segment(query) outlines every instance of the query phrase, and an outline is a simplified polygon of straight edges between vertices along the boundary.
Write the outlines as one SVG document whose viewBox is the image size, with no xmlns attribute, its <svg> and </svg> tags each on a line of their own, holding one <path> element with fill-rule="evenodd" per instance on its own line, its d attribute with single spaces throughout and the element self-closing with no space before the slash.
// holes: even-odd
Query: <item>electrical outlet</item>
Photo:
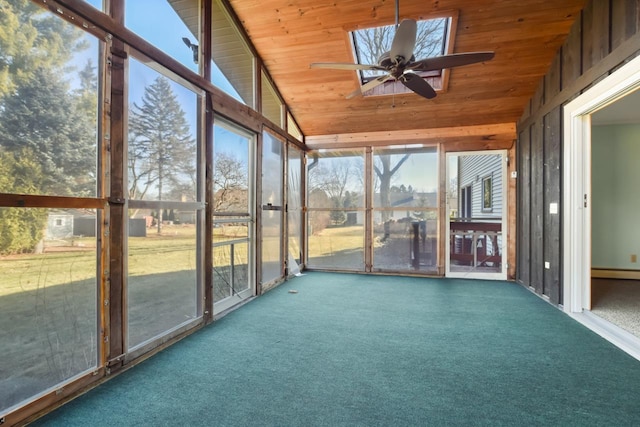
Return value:
<svg viewBox="0 0 640 427">
<path fill-rule="evenodd" d="M 550 269 L 550 262 L 544 262 L 545 269 Z"/>
<path fill-rule="evenodd" d="M 637 255 L 635 254 L 631 254 L 630 259 L 631 263 L 636 263 L 637 261 Z"/>
</svg>

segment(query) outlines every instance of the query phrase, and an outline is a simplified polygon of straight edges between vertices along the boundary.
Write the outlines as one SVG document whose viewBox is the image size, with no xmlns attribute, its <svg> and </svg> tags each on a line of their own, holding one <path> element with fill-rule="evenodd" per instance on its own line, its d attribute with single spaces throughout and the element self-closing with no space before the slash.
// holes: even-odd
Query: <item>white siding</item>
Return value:
<svg viewBox="0 0 640 427">
<path fill-rule="evenodd" d="M 472 218 L 502 217 L 502 155 L 498 154 L 491 154 L 489 155 L 464 155 L 459 158 L 458 173 L 458 180 L 461 189 L 471 184 L 472 188 Z M 482 194 L 483 178 L 488 177 L 489 175 L 492 179 L 492 209 L 488 211 L 482 209 Z"/>
</svg>

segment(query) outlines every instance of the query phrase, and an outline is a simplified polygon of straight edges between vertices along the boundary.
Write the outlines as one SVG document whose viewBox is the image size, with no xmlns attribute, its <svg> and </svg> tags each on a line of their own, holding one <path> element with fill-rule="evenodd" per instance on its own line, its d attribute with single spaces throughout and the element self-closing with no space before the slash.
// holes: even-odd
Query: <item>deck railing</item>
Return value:
<svg viewBox="0 0 640 427">
<path fill-rule="evenodd" d="M 502 238 L 501 219 L 469 218 L 471 219 L 457 219 L 450 221 L 450 258 L 451 262 L 457 265 L 463 265 L 475 267 L 481 267 L 485 266 L 498 267 L 502 262 Z"/>
</svg>

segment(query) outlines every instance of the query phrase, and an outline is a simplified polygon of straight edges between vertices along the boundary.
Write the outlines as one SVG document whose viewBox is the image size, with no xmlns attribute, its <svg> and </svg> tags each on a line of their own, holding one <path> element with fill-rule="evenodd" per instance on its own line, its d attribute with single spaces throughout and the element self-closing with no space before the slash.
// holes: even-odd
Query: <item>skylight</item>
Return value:
<svg viewBox="0 0 640 427">
<path fill-rule="evenodd" d="M 351 32 L 357 64 L 378 64 L 381 55 L 389 51 L 396 29 L 395 25 L 389 25 L 358 30 Z M 447 39 L 451 21 L 449 17 L 417 21 L 418 28 L 414 53 L 415 59 L 421 59 L 439 56 L 446 54 Z M 369 91 L 364 95 L 379 94 L 385 94 L 385 87 L 393 86 L 395 94 L 405 92 L 403 85 L 390 81 L 373 91 Z M 381 71 L 358 70 L 361 85 L 385 73 Z M 441 70 L 420 73 L 423 78 L 441 77 Z M 442 87 L 442 82 L 434 82 L 437 89 Z"/>
</svg>

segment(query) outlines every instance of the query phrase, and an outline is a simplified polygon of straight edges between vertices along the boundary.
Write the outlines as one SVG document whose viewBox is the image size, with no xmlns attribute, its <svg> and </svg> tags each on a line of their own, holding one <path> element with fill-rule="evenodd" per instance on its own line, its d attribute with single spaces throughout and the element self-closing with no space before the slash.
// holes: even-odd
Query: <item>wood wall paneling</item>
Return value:
<svg viewBox="0 0 640 427">
<path fill-rule="evenodd" d="M 561 71 L 561 83 L 563 87 L 567 86 L 567 83 L 576 80 L 582 73 L 582 18 L 582 14 L 576 18 L 576 19 L 562 48 Z"/>
<path fill-rule="evenodd" d="M 544 268 L 544 295 L 548 296 L 552 302 L 556 304 L 560 303 L 560 280 L 562 268 L 561 259 L 561 213 L 559 209 L 561 193 L 561 168 L 562 154 L 560 137 L 561 133 L 562 108 L 558 107 L 544 117 L 544 218 L 544 260 L 549 263 L 549 268 Z M 551 213 L 550 204 L 556 202 L 558 209 L 557 213 Z"/>
<path fill-rule="evenodd" d="M 610 53 L 610 31 L 609 10 L 610 4 L 609 0 L 589 1 L 583 10 L 583 29 L 582 52 L 582 69 L 587 70 L 605 58 Z"/>
<path fill-rule="evenodd" d="M 519 162 L 518 205 L 518 230 L 522 237 L 518 242 L 518 280 L 523 284 L 534 287 L 537 292 L 548 296 L 550 301 L 557 304 L 563 304 L 562 283 L 561 197 L 562 193 L 562 106 L 576 97 L 630 59 L 637 56 L 640 49 L 640 0 L 588 0 L 547 73 L 541 81 L 538 90 L 531 100 L 531 109 L 518 124 L 518 156 Z M 558 202 L 558 214 L 550 214 L 548 205 L 553 202 Z M 544 269 L 544 261 L 549 262 L 550 269 Z M 524 242 L 527 231 L 530 242 Z M 540 94 L 543 84 L 545 94 Z"/>
<path fill-rule="evenodd" d="M 518 248 L 517 256 L 518 260 L 517 279 L 526 286 L 530 286 L 531 252 L 531 163 L 531 157 L 530 128 L 525 128 L 520 132 L 518 142 L 518 200 L 519 200 L 517 213 L 519 220 L 517 235 L 521 237 L 517 240 Z"/>
<path fill-rule="evenodd" d="M 535 114 L 541 109 L 544 104 L 545 100 L 545 77 L 543 77 L 534 94 L 531 101 L 531 114 Z"/>
<path fill-rule="evenodd" d="M 625 41 L 631 37 L 637 32 L 640 20 L 640 0 L 613 0 L 611 6 L 611 22 L 616 24 L 611 26 L 611 46 L 612 50 L 617 48 Z"/>
<path fill-rule="evenodd" d="M 543 294 L 543 276 L 544 260 L 543 256 L 544 232 L 543 216 L 544 210 L 544 160 L 543 131 L 542 120 L 533 124 L 531 128 L 531 167 L 530 171 L 531 205 L 531 226 L 530 230 L 531 256 L 531 269 L 530 286 L 534 288 L 537 293 Z"/>
<path fill-rule="evenodd" d="M 548 74 L 546 75 L 544 80 L 545 84 L 545 100 L 550 100 L 557 95 L 561 91 L 562 55 L 562 47 L 558 52 L 553 61 L 549 70 Z"/>
</svg>

